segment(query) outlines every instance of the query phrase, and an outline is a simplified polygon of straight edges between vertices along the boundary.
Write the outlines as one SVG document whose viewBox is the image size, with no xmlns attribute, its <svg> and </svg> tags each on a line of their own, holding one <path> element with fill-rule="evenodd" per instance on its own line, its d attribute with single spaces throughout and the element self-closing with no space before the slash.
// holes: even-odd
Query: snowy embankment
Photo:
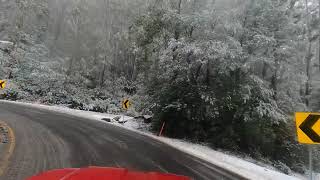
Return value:
<svg viewBox="0 0 320 180">
<path fill-rule="evenodd" d="M 141 129 L 141 122 L 136 121 L 133 117 L 124 116 L 124 120 L 128 122 L 121 124 L 117 122 L 112 122 L 110 123 L 143 134 L 160 141 L 180 150 L 212 163 L 225 169 L 238 174 L 249 179 L 256 180 L 288 180 L 307 179 L 299 175 L 293 176 L 289 176 L 279 172 L 275 170 L 270 167 L 263 167 L 235 156 L 231 155 L 221 152 L 213 150 L 208 147 L 202 145 L 196 144 L 191 143 L 180 140 L 167 138 L 163 137 L 159 137 L 152 134 L 145 129 Z M 92 112 L 77 110 L 72 109 L 60 106 L 50 106 L 38 104 L 34 104 L 19 102 L 5 101 L 15 104 L 20 104 L 53 111 L 61 113 L 64 113 L 80 117 L 101 121 L 108 123 L 108 122 L 101 120 L 103 118 L 109 118 L 111 119 L 120 115 L 115 115 Z"/>
</svg>

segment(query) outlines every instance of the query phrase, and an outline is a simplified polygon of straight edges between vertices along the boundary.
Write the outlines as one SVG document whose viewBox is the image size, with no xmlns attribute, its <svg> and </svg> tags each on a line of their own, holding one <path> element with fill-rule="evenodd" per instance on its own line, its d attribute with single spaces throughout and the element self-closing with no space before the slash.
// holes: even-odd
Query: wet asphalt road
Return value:
<svg viewBox="0 0 320 180">
<path fill-rule="evenodd" d="M 153 171 L 185 175 L 197 180 L 234 179 L 245 179 L 223 169 L 175 149 L 151 138 L 131 131 L 102 122 L 87 119 L 26 106 L 13 104 L 4 102 L 0 102 L 0 120 L 5 122 L 14 130 L 16 144 L 6 172 L 0 179 L 3 180 L 22 180 L 28 177 L 46 170 L 61 168 L 94 166 L 115 167 L 121 167 L 141 171 Z"/>
</svg>

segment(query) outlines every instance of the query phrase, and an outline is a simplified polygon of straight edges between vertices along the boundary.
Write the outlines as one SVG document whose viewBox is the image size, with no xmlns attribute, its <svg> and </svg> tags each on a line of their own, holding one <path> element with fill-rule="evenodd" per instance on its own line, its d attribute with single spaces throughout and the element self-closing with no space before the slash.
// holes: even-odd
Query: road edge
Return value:
<svg viewBox="0 0 320 180">
<path fill-rule="evenodd" d="M 7 147 L 4 153 L 4 157 L 1 159 L 3 160 L 1 164 L 0 165 L 0 177 L 4 175 L 6 172 L 8 168 L 10 161 L 10 159 L 14 151 L 16 142 L 15 139 L 14 131 L 13 130 L 8 124 L 3 121 L 0 121 L 0 125 L 1 124 L 7 128 L 8 130 L 9 141 L 9 145 L 7 145 Z"/>
<path fill-rule="evenodd" d="M 24 102 L 16 101 L 0 100 L 0 102 L 8 103 L 13 104 L 29 107 L 31 107 L 37 109 L 55 112 L 62 114 L 66 114 L 67 115 L 81 118 L 86 119 L 102 122 L 107 124 L 125 129 L 139 134 L 151 138 L 156 141 L 162 143 L 183 153 L 185 153 L 199 160 L 201 160 L 215 167 L 216 170 L 220 171 L 222 175 L 221 171 L 225 171 L 224 172 L 229 174 L 229 176 L 238 177 L 238 179 L 248 179 L 248 177 L 246 177 L 246 174 L 240 173 L 237 172 L 214 163 L 205 158 L 199 157 L 191 152 L 185 150 L 181 148 L 177 147 L 158 138 L 158 136 L 154 135 L 154 134 L 141 131 L 121 125 L 122 124 L 113 123 L 109 123 L 91 116 L 87 116 L 85 117 L 80 114 L 75 114 L 69 113 L 65 111 L 61 111 L 61 107 L 54 105 L 47 105 L 36 103 Z M 81 111 L 82 110 L 70 109 L 72 108 L 62 107 L 71 110 Z M 114 115 L 112 116 L 116 116 L 118 115 Z M 88 111 L 83 111 L 86 112 Z"/>
<path fill-rule="evenodd" d="M 156 141 L 167 145 L 177 150 L 187 154 L 205 162 L 232 175 L 233 176 L 245 179 L 267 179 L 277 177 L 273 175 L 269 176 L 269 178 L 264 177 L 263 174 L 257 175 L 259 174 L 253 175 L 250 170 L 245 170 L 242 172 L 235 171 L 233 168 L 225 167 L 201 156 L 199 156 L 191 151 L 189 151 L 171 144 L 151 133 L 141 131 L 115 123 L 109 123 L 104 121 L 94 116 L 98 114 L 101 115 L 117 116 L 118 115 L 110 114 L 93 112 L 74 109 L 69 108 L 64 106 L 52 105 L 48 105 L 37 103 L 18 101 L 0 100 L 0 102 L 18 105 L 32 108 L 42 110 L 54 112 L 61 114 L 65 114 L 70 116 L 77 117 L 84 119 L 99 121 L 104 123 L 110 125 L 122 128 L 151 138 Z M 296 180 L 300 179 L 299 177 L 287 175 L 290 178 Z M 280 174 L 286 175 L 278 171 L 271 169 L 265 168 Z M 73 111 L 78 112 L 78 113 L 71 112 Z M 248 162 L 251 163 L 253 162 Z M 261 167 L 264 168 L 266 167 Z"/>
</svg>

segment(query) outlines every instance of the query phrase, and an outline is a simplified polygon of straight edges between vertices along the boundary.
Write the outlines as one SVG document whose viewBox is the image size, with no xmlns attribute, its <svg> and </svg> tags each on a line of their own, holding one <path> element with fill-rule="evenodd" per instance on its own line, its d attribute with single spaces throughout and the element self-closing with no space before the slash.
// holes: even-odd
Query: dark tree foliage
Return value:
<svg viewBox="0 0 320 180">
<path fill-rule="evenodd" d="M 261 159 L 267 158 L 273 162 L 275 166 L 283 167 L 283 171 L 289 173 L 289 167 L 296 171 L 303 172 L 306 158 L 302 155 L 306 149 L 296 143 L 294 125 L 291 120 L 292 115 L 288 114 L 300 106 L 304 109 L 302 96 L 296 95 L 292 96 L 288 94 L 299 94 L 299 90 L 293 88 L 292 83 L 303 88 L 302 76 L 292 74 L 291 70 L 298 71 L 304 63 L 298 60 L 300 48 L 298 44 L 301 39 L 296 39 L 289 35 L 302 36 L 300 29 L 304 25 L 292 23 L 295 19 L 291 17 L 291 13 L 296 13 L 294 8 L 288 9 L 289 1 L 279 1 L 265 0 L 261 1 L 251 1 L 241 4 L 228 14 L 229 18 L 221 19 L 213 10 L 212 14 L 205 10 L 195 14 L 182 13 L 173 9 L 150 9 L 149 12 L 139 18 L 131 29 L 131 36 L 140 38 L 134 39 L 138 47 L 138 54 L 144 55 L 140 64 L 148 68 L 144 81 L 145 92 L 151 99 L 152 103 L 145 105 L 154 113 L 153 130 L 158 132 L 164 121 L 166 124 L 164 134 L 171 137 L 188 139 L 197 142 L 209 143 L 212 147 L 245 153 L 253 157 Z M 179 39 L 175 36 L 179 30 Z"/>
</svg>

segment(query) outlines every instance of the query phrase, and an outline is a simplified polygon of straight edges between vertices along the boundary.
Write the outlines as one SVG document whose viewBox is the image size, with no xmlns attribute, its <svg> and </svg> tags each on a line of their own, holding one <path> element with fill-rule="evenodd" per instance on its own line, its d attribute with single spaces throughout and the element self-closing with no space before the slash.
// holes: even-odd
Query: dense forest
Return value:
<svg viewBox="0 0 320 180">
<path fill-rule="evenodd" d="M 16 0 L 1 0 L 0 5 L 0 78 L 8 80 L 8 87 L 0 95 L 2 99 L 29 101 L 47 104 L 61 104 L 77 109 L 122 114 L 119 103 L 125 97 L 132 99 L 133 106 L 127 113 L 131 115 L 144 114 L 153 115 L 152 127 L 156 132 L 162 123 L 166 122 L 165 135 L 208 144 L 212 147 L 246 155 L 277 167 L 287 173 L 293 171 L 302 173 L 306 171 L 307 157 L 306 146 L 297 144 L 293 117 L 295 111 L 320 111 L 320 105 L 320 11 L 319 0 Z M 320 153 L 316 151 L 315 165 L 320 166 Z"/>
</svg>

